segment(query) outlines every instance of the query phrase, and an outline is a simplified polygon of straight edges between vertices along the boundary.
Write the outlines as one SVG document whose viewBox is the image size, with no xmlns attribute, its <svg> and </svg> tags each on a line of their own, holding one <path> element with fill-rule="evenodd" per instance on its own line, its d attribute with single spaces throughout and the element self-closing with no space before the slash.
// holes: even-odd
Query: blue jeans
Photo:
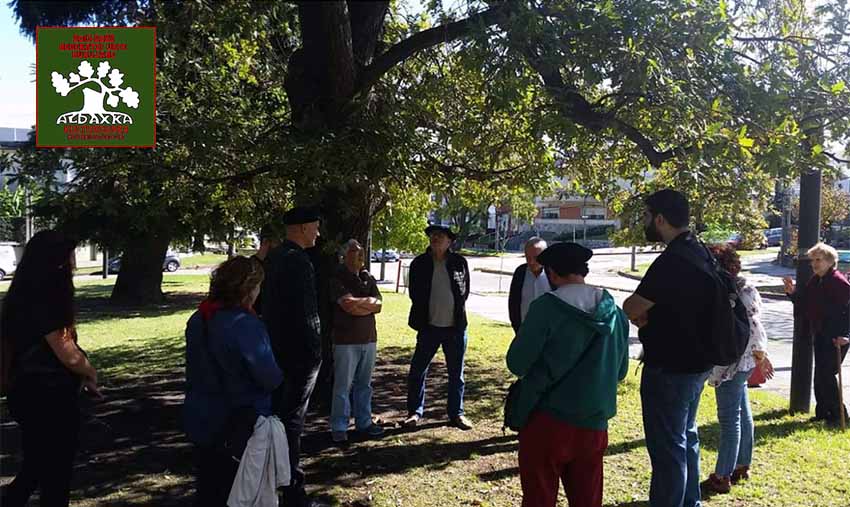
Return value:
<svg viewBox="0 0 850 507">
<path fill-rule="evenodd" d="M 330 419 L 331 431 L 338 432 L 345 432 L 348 428 L 352 402 L 356 429 L 365 430 L 371 426 L 371 402 L 372 392 L 371 381 L 376 355 L 376 342 L 365 344 L 335 344 L 333 349 L 334 361 L 334 378 Z"/>
<path fill-rule="evenodd" d="M 753 420 L 748 398 L 747 381 L 753 369 L 745 371 L 740 371 L 732 378 L 716 387 L 717 414 L 721 432 L 717 463 L 715 469 L 715 475 L 729 477 L 737 465 L 751 465 L 753 446 Z"/>
<path fill-rule="evenodd" d="M 650 506 L 655 507 L 697 507 L 701 505 L 700 498 L 699 438 L 696 418 L 701 394 L 709 373 L 683 374 L 666 373 L 657 368 L 643 366 L 640 390 L 646 443 L 652 466 L 652 475 L 650 489 Z"/>
<path fill-rule="evenodd" d="M 464 359 L 467 342 L 467 335 L 465 330 L 458 330 L 454 328 L 441 328 L 428 326 L 417 333 L 417 343 L 411 363 L 408 379 L 408 392 L 407 407 L 409 415 L 416 414 L 421 416 L 424 412 L 425 396 L 425 382 L 430 364 L 438 349 L 442 346 L 448 373 L 448 403 L 447 410 L 449 418 L 453 418 L 463 415 L 464 377 Z"/>
</svg>

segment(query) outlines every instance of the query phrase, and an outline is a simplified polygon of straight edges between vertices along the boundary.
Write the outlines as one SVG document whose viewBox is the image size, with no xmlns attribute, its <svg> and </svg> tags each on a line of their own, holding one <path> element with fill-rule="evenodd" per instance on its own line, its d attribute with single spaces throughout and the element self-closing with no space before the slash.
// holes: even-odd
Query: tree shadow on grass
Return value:
<svg viewBox="0 0 850 507">
<path fill-rule="evenodd" d="M 193 488 L 192 473 L 191 447 L 180 429 L 180 412 L 183 396 L 183 373 L 181 369 L 150 374 L 139 372 L 138 376 L 119 379 L 104 391 L 106 399 L 102 401 L 83 400 L 81 443 L 75 462 L 72 486 L 72 500 L 97 505 L 182 505 Z M 11 422 L 6 406 L 3 402 L 0 412 L 4 423 L 0 429 L 0 475 L 8 478 L 16 473 L 20 466 L 20 428 Z"/>
<path fill-rule="evenodd" d="M 111 302 L 109 298 L 112 288 L 108 286 L 84 286 L 76 289 L 75 300 L 77 307 L 77 323 L 103 322 L 113 319 L 144 318 L 148 317 L 152 318 L 171 315 L 196 308 L 204 297 L 203 293 L 172 290 L 166 293 L 165 299 L 162 303 L 139 306 L 118 305 Z M 163 281 L 163 288 L 167 291 L 169 285 L 175 286 L 181 283 L 170 281 Z"/>
</svg>

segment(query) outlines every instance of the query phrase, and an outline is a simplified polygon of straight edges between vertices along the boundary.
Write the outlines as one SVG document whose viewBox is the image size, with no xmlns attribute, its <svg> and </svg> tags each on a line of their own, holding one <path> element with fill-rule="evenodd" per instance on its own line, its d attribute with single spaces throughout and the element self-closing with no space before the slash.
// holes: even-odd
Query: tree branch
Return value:
<svg viewBox="0 0 850 507">
<path fill-rule="evenodd" d="M 844 164 L 850 164 L 850 160 L 840 158 L 833 154 L 829 152 L 824 151 L 823 154 L 836 162 Z"/>
<path fill-rule="evenodd" d="M 403 62 L 418 52 L 441 43 L 453 41 L 467 35 L 476 28 L 496 24 L 508 11 L 510 7 L 510 2 L 505 2 L 461 20 L 434 27 L 415 34 L 390 47 L 386 52 L 375 58 L 373 62 L 362 70 L 355 87 L 355 93 L 361 93 L 367 90 L 387 72 L 398 64 Z"/>
</svg>

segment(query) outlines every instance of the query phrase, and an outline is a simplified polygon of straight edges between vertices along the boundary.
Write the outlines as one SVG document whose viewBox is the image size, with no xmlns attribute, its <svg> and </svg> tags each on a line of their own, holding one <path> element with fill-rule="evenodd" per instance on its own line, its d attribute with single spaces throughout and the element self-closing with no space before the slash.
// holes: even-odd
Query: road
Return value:
<svg viewBox="0 0 850 507">
<path fill-rule="evenodd" d="M 508 322 L 507 295 L 511 278 L 509 274 L 501 275 L 482 272 L 481 269 L 494 270 L 510 273 L 524 260 L 520 254 L 499 257 L 468 257 L 471 273 L 471 294 L 467 304 L 469 311 L 499 321 Z M 790 390 L 793 326 L 792 304 L 788 300 L 764 298 L 762 322 L 766 329 L 769 341 L 768 352 L 776 371 L 776 376 L 761 388 L 788 397 Z M 588 283 L 604 287 L 609 290 L 619 305 L 633 292 L 639 282 L 618 275 L 617 270 L 626 270 L 630 265 L 630 254 L 596 255 L 590 261 Z M 771 261 L 773 254 L 759 255 L 742 259 L 743 275 L 757 286 L 781 285 L 781 276 L 792 273 L 788 269 L 774 266 Z M 845 361 L 843 366 L 844 388 L 844 398 L 850 401 L 850 361 Z M 385 278 L 388 285 L 395 286 L 398 263 L 386 264 Z M 630 330 L 632 356 L 636 357 L 640 350 L 636 329 L 633 325 Z M 639 254 L 637 263 L 651 262 L 658 254 Z M 379 276 L 379 264 L 373 264 L 372 271 L 375 276 Z M 812 394 L 812 407 L 815 398 Z M 410 260 L 404 260 L 406 266 Z"/>
</svg>

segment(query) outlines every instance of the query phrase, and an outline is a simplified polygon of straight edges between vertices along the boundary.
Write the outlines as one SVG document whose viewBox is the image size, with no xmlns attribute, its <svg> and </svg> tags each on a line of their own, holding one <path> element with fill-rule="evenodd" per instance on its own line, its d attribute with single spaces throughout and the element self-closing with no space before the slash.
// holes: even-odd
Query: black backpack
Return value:
<svg viewBox="0 0 850 507">
<path fill-rule="evenodd" d="M 745 352 L 750 336 L 750 327 L 747 312 L 739 297 L 735 277 L 720 266 L 706 246 L 701 242 L 694 240 L 697 245 L 678 244 L 669 252 L 685 259 L 709 275 L 715 288 L 712 300 L 712 308 L 709 314 L 710 322 L 702 328 L 703 332 L 699 337 L 699 352 L 709 363 L 720 366 L 727 366 L 736 362 Z M 698 250 L 702 249 L 702 256 Z"/>
</svg>

